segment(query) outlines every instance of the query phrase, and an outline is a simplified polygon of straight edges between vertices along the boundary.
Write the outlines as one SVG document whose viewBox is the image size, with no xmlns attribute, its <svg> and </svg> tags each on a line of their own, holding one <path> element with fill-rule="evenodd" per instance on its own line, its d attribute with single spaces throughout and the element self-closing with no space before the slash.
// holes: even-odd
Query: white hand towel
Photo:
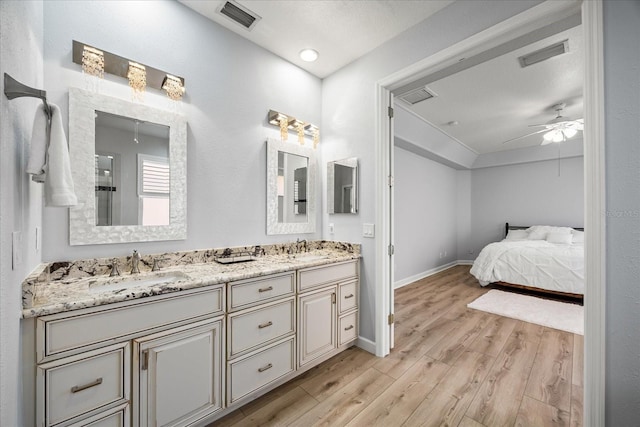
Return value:
<svg viewBox="0 0 640 427">
<path fill-rule="evenodd" d="M 71 173 L 67 139 L 63 128 L 61 114 L 59 107 L 53 104 L 49 104 L 52 110 L 51 128 L 48 152 L 48 158 L 45 170 L 46 171 L 45 188 L 45 205 L 61 207 L 73 206 L 77 204 L 77 199 L 75 194 L 73 181 Z"/>
<path fill-rule="evenodd" d="M 29 157 L 26 172 L 30 174 L 34 175 L 32 179 L 37 182 L 44 182 L 44 177 L 46 160 L 46 156 L 48 144 L 47 127 L 47 117 L 43 103 L 36 110 L 33 126 Z"/>
</svg>

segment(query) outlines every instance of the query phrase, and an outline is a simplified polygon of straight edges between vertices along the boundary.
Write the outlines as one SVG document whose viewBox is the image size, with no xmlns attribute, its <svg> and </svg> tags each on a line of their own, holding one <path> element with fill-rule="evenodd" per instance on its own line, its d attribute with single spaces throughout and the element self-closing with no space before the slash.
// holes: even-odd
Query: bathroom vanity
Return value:
<svg viewBox="0 0 640 427">
<path fill-rule="evenodd" d="M 149 271 L 154 257 L 142 257 L 140 275 L 129 275 L 126 257 L 119 261 L 124 270 L 122 278 L 109 277 L 110 260 L 88 260 L 65 264 L 60 273 L 60 263 L 47 264 L 33 273 L 24 283 L 23 349 L 25 373 L 25 420 L 39 426 L 171 426 L 205 425 L 287 381 L 354 344 L 358 336 L 359 246 L 332 242 L 309 242 L 312 251 L 286 254 L 292 250 L 282 245 L 259 248 L 266 253 L 250 263 L 220 264 L 212 260 L 220 251 L 214 250 L 162 255 L 167 261 L 160 272 Z"/>
</svg>

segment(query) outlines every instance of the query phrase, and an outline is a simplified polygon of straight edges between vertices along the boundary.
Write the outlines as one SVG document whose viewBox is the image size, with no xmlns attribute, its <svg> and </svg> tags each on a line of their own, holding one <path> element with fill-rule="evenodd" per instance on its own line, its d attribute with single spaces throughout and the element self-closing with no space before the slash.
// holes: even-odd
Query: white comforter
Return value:
<svg viewBox="0 0 640 427">
<path fill-rule="evenodd" d="M 516 241 L 504 241 L 488 244 L 481 252 L 475 261 L 470 272 L 477 278 L 482 286 L 498 281 L 556 291 L 580 294 L 584 294 L 584 245 L 570 244 L 555 244 L 542 240 L 520 240 Z"/>
</svg>

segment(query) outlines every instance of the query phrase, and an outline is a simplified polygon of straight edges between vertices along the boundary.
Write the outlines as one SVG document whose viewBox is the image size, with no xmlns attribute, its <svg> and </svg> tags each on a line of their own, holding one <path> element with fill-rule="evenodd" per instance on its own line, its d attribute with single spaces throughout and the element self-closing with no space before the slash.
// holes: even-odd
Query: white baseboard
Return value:
<svg viewBox="0 0 640 427">
<path fill-rule="evenodd" d="M 457 260 L 431 269 L 417 274 L 404 279 L 399 280 L 394 282 L 394 290 L 410 284 L 414 282 L 438 273 L 452 267 L 459 265 L 472 265 L 474 260 Z"/>
<path fill-rule="evenodd" d="M 375 342 L 372 341 L 361 336 L 359 336 L 356 343 L 356 346 L 366 351 L 375 355 L 376 353 L 376 346 Z"/>
</svg>

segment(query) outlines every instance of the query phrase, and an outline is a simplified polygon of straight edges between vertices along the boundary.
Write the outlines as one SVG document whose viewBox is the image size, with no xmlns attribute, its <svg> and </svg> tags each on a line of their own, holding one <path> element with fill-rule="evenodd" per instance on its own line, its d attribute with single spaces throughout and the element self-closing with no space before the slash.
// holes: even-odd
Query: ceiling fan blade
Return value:
<svg viewBox="0 0 640 427">
<path fill-rule="evenodd" d="M 511 139 L 503 142 L 502 144 L 505 144 L 521 139 L 544 132 L 545 132 L 549 129 L 544 128 L 546 129 L 537 130 L 539 131 L 534 132 Z"/>
</svg>

